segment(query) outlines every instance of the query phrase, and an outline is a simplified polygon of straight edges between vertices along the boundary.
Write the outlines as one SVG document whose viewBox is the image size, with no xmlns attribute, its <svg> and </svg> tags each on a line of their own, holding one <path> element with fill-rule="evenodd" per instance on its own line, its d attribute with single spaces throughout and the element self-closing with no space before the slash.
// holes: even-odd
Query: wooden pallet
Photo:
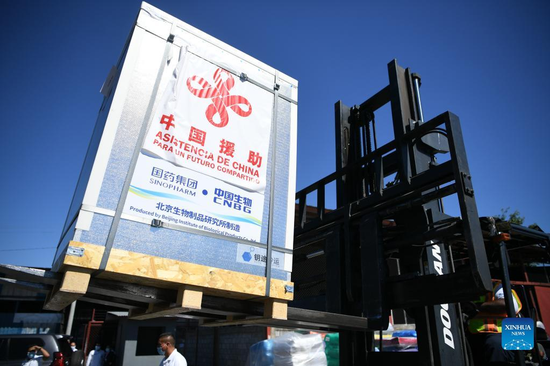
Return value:
<svg viewBox="0 0 550 366">
<path fill-rule="evenodd" d="M 293 288 L 293 282 L 276 279 L 270 280 L 270 296 L 266 298 L 266 277 L 259 276 L 164 258 L 112 248 L 105 270 L 99 271 L 105 248 L 97 245 L 72 241 L 68 245 L 69 251 L 78 255 L 64 254 L 53 267 L 63 275 L 62 279 L 54 288 L 47 297 L 44 308 L 48 310 L 61 310 L 87 293 L 89 282 L 92 277 L 130 283 L 177 290 L 178 294 L 176 303 L 163 306 L 152 304 L 145 310 L 136 308 L 130 312 L 130 319 L 148 319 L 162 316 L 179 314 L 201 309 L 203 295 L 222 297 L 235 299 L 260 301 L 264 303 L 264 318 L 287 319 L 287 303 L 293 299 L 293 291 L 286 291 Z"/>
<path fill-rule="evenodd" d="M 238 325 L 252 325 L 276 327 L 294 329 L 298 328 L 316 330 L 326 332 L 332 332 L 344 330 L 363 331 L 370 329 L 367 318 L 288 307 L 287 319 L 277 319 L 277 314 L 268 317 L 269 311 L 265 310 L 265 303 L 204 295 L 201 300 L 201 310 L 189 312 L 182 316 L 187 317 L 191 316 L 200 320 L 201 325 L 207 327 L 218 327 Z M 151 310 L 167 310 L 164 314 L 177 315 L 181 311 L 186 311 L 195 301 L 192 296 L 200 294 L 188 293 L 186 298 L 184 289 L 175 290 L 135 284 L 131 284 L 105 279 L 101 279 L 91 276 L 87 293 L 78 299 L 84 301 L 127 309 L 138 319 L 144 319 L 143 315 Z M 53 288 L 63 280 L 64 274 L 40 269 L 0 264 L 0 273 L 6 277 L 0 277 L 0 285 L 13 286 L 28 291 L 42 293 L 51 293 Z M 184 310 L 179 309 L 168 312 L 169 308 L 175 308 L 176 305 Z"/>
</svg>

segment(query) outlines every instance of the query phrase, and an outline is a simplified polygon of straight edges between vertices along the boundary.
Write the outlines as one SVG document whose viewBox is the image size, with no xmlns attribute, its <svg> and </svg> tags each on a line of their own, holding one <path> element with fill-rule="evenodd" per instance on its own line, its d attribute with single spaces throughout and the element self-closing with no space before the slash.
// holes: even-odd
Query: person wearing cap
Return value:
<svg viewBox="0 0 550 366">
<path fill-rule="evenodd" d="M 539 321 L 536 322 L 536 336 L 537 340 L 541 340 L 543 341 L 548 340 L 548 336 L 546 332 L 545 326 L 543 322 L 539 320 Z"/>
<path fill-rule="evenodd" d="M 514 362 L 515 356 L 512 351 L 505 350 L 502 346 L 502 320 L 507 317 L 506 307 L 504 297 L 504 291 L 501 282 L 497 282 L 492 292 L 487 297 L 488 301 L 482 303 L 477 314 L 469 320 L 468 325 L 471 340 L 470 344 L 474 358 L 477 362 L 474 364 L 505 364 Z M 512 296 L 516 317 L 521 310 L 522 306 L 521 302 L 516 292 L 512 289 Z"/>
<path fill-rule="evenodd" d="M 545 327 L 542 321 L 537 321 L 536 324 L 536 340 L 539 341 L 544 341 L 548 340 L 548 335 L 547 335 Z M 542 344 L 537 342 L 537 349 L 541 360 L 543 361 L 547 361 L 548 359 L 545 348 Z"/>
</svg>

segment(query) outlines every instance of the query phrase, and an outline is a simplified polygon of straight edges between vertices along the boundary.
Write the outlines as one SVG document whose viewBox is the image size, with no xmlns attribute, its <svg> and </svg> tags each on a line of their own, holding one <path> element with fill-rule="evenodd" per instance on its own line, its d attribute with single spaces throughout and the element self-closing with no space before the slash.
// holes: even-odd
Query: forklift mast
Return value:
<svg viewBox="0 0 550 366">
<path fill-rule="evenodd" d="M 339 101 L 335 106 L 336 138 L 336 172 L 296 193 L 298 205 L 294 247 L 295 253 L 293 278 L 296 288 L 294 307 L 367 318 L 368 328 L 363 331 L 340 331 L 340 365 L 378 365 L 389 361 L 428 365 L 467 365 L 466 347 L 458 302 L 474 300 L 491 289 L 491 281 L 466 153 L 458 117 L 450 112 L 443 113 L 427 122 L 423 121 L 420 94 L 420 77 L 401 67 L 394 60 L 388 64 L 389 85 L 359 105 L 350 108 Z M 407 316 L 413 318 L 418 336 L 418 353 L 374 352 L 374 333 L 388 328 L 391 310 L 406 309 Z M 376 113 L 390 102 L 394 139 L 379 148 L 376 133 Z M 444 214 L 442 198 L 456 195 L 460 209 L 460 218 Z M 466 253 L 467 260 L 454 264 L 452 252 Z M 336 207 L 325 206 L 332 193 L 336 196 Z"/>
</svg>

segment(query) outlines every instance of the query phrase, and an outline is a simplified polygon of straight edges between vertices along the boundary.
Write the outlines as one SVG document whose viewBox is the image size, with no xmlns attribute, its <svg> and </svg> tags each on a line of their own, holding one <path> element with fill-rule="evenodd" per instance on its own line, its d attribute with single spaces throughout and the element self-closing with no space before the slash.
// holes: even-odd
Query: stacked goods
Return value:
<svg viewBox="0 0 550 366">
<path fill-rule="evenodd" d="M 297 117 L 297 81 L 234 48 L 143 2 L 135 27 L 117 65 L 113 67 L 101 91 L 105 96 L 53 264 L 52 270 L 65 273 L 63 283 L 48 297 L 46 308 L 61 309 L 85 293 L 91 275 L 109 279 L 180 289 L 183 299 L 199 293 L 242 299 L 263 297 L 285 303 L 293 297 L 293 286 L 291 282 Z"/>
<path fill-rule="evenodd" d="M 327 366 L 339 366 L 339 333 L 332 333 L 326 335 L 324 339 L 325 343 L 325 352 L 327 359 Z"/>
<path fill-rule="evenodd" d="M 249 351 L 247 366 L 268 366 L 273 365 L 273 351 L 272 353 L 273 345 L 273 340 L 265 340 L 252 345 Z"/>
<path fill-rule="evenodd" d="M 288 333 L 280 337 L 273 339 L 273 366 L 300 366 L 313 365 L 320 366 L 327 365 L 327 362 L 323 340 L 319 334 L 313 334 L 303 335 L 296 333 Z"/>
</svg>

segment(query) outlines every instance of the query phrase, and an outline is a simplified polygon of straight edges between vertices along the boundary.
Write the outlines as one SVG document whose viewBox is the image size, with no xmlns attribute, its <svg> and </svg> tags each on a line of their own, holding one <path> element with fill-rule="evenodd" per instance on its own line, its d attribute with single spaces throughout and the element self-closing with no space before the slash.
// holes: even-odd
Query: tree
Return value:
<svg viewBox="0 0 550 366">
<path fill-rule="evenodd" d="M 501 213 L 500 215 L 496 215 L 495 218 L 497 218 L 503 221 L 507 221 L 514 224 L 522 225 L 526 217 L 522 217 L 518 209 L 513 212 L 514 213 L 508 214 L 510 207 L 505 208 L 507 209 L 501 209 Z"/>
<path fill-rule="evenodd" d="M 525 218 L 526 217 L 521 216 L 519 210 L 515 210 L 512 214 L 508 214 L 510 207 L 505 208 L 507 209 L 501 209 L 501 214 L 499 215 L 494 216 L 494 217 L 503 221 L 507 221 L 514 224 L 523 225 Z M 528 228 L 540 231 L 543 231 L 536 222 L 528 226 Z"/>
</svg>

